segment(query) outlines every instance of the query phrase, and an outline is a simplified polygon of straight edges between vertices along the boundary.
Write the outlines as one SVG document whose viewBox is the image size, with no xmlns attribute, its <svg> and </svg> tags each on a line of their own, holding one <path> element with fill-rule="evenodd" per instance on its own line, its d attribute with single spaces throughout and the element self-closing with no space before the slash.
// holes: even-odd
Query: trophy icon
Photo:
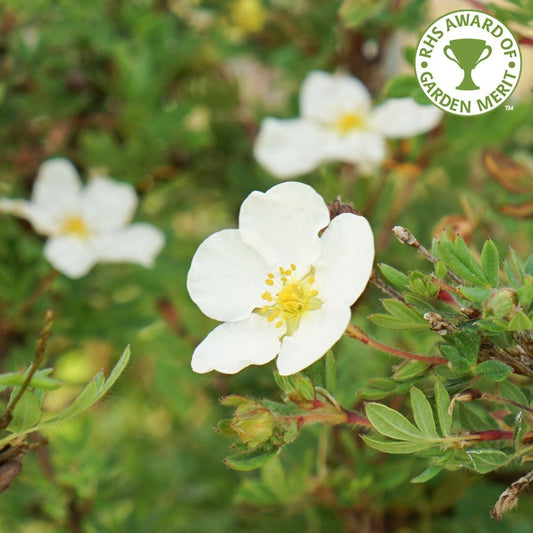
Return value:
<svg viewBox="0 0 533 533">
<path fill-rule="evenodd" d="M 488 58 L 492 52 L 492 48 L 486 44 L 484 40 L 466 38 L 462 39 L 451 40 L 449 45 L 445 46 L 443 51 L 445 56 L 456 63 L 464 72 L 464 76 L 462 82 L 455 88 L 461 90 L 475 90 L 479 89 L 472 79 L 471 74 L 475 67 L 482 61 Z M 487 53 L 483 56 L 486 51 Z"/>
</svg>

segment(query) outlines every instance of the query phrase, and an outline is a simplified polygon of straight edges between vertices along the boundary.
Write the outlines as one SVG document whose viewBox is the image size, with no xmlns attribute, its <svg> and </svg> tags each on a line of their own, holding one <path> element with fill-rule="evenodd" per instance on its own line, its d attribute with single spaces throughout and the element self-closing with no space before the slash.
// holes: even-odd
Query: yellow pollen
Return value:
<svg viewBox="0 0 533 533">
<path fill-rule="evenodd" d="M 284 335 L 292 335 L 298 327 L 302 316 L 309 311 L 317 310 L 322 306 L 322 302 L 318 297 L 318 291 L 312 286 L 315 282 L 313 267 L 305 276 L 300 278 L 295 276 L 296 264 L 290 264 L 290 268 L 278 267 L 279 275 L 269 274 L 265 282 L 269 287 L 273 287 L 272 292 L 266 290 L 260 297 L 271 304 L 257 308 L 255 312 L 265 317 L 269 323 L 273 322 L 276 329 L 286 325 Z"/>
<path fill-rule="evenodd" d="M 335 125 L 335 129 L 344 135 L 354 129 L 361 129 L 364 125 L 365 122 L 363 118 L 360 114 L 353 112 L 349 112 L 344 114 L 336 121 Z"/>
<path fill-rule="evenodd" d="M 61 228 L 61 233 L 74 235 L 78 237 L 85 238 L 89 237 L 89 230 L 84 221 L 82 217 L 76 215 L 68 218 L 63 221 Z"/>
</svg>

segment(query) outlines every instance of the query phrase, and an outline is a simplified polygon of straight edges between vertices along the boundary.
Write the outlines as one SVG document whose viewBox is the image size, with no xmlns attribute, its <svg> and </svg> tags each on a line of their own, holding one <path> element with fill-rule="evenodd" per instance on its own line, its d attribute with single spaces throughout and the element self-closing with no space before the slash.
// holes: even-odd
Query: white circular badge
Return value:
<svg viewBox="0 0 533 533">
<path fill-rule="evenodd" d="M 478 115 L 491 111 L 505 102 L 516 88 L 521 72 L 521 55 L 519 45 L 511 32 L 505 25 L 489 14 L 474 10 L 462 10 L 446 14 L 432 23 L 422 36 L 417 47 L 415 59 L 415 72 L 423 91 L 436 106 L 449 113 L 466 116 Z"/>
</svg>

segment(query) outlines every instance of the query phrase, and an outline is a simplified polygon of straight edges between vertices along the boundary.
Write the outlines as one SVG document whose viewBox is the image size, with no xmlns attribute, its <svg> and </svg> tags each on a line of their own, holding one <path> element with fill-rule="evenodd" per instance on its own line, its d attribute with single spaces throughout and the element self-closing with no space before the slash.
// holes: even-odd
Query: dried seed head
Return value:
<svg viewBox="0 0 533 533">
<path fill-rule="evenodd" d="M 346 213 L 350 213 L 358 215 L 361 213 L 354 209 L 352 203 L 344 204 L 339 195 L 332 203 L 328 204 L 328 207 L 330 215 L 330 220 L 341 214 Z"/>
</svg>

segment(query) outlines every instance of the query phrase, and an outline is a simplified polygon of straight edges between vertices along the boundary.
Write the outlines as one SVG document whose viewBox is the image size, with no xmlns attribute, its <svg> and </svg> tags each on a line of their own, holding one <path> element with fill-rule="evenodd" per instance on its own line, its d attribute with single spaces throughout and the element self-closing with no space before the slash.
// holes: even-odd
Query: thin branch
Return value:
<svg viewBox="0 0 533 533">
<path fill-rule="evenodd" d="M 395 356 L 412 360 L 422 361 L 433 365 L 448 364 L 448 360 L 442 357 L 436 356 L 426 356 L 412 353 L 390 347 L 372 339 L 358 327 L 352 324 L 348 324 L 345 334 L 350 337 L 360 341 L 367 345 L 378 349 L 384 352 Z"/>
<path fill-rule="evenodd" d="M 34 375 L 42 363 L 45 355 L 47 342 L 49 337 L 54 317 L 53 312 L 49 310 L 45 315 L 45 323 L 38 337 L 36 344 L 34 361 L 31 364 L 25 375 L 24 381 L 20 387 L 15 397 L 10 402 L 5 412 L 0 418 L 0 430 L 8 426 L 12 419 L 14 409 L 29 385 Z"/>
<path fill-rule="evenodd" d="M 401 226 L 395 226 L 392 231 L 396 238 L 402 243 L 415 248 L 432 263 L 437 263 L 438 259 L 433 255 L 418 241 L 410 230 Z M 447 273 L 449 277 L 459 284 L 463 284 L 463 280 L 454 273 L 451 270 L 447 269 Z"/>
<path fill-rule="evenodd" d="M 486 393 L 481 393 L 480 398 L 495 402 L 507 404 L 512 405 L 521 409 L 528 412 L 528 413 L 533 414 L 533 409 L 525 405 L 515 401 L 499 396 Z"/>
<path fill-rule="evenodd" d="M 405 300 L 402 295 L 391 287 L 378 277 L 374 269 L 371 275 L 369 281 L 380 289 L 387 294 L 388 294 L 400 302 L 405 303 Z"/>
</svg>

